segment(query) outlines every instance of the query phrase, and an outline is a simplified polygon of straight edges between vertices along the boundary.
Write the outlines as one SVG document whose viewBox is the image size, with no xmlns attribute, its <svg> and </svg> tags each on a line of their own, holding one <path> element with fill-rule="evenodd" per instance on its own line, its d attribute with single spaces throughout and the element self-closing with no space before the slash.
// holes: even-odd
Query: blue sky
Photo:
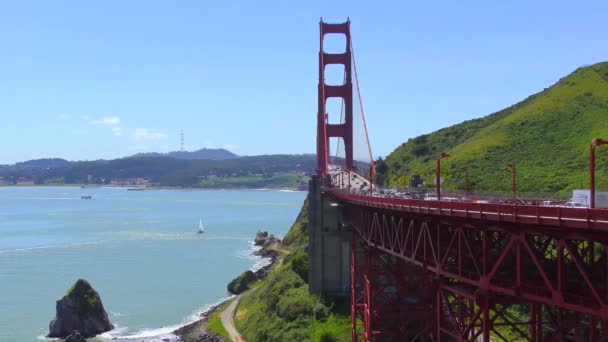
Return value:
<svg viewBox="0 0 608 342">
<path fill-rule="evenodd" d="M 181 128 L 185 131 L 186 148 L 225 147 L 241 155 L 315 152 L 317 86 L 318 21 L 321 16 L 327 21 L 342 22 L 349 16 L 368 127 L 374 155 L 386 155 L 408 138 L 497 111 L 547 87 L 579 66 L 608 60 L 605 16 L 608 11 L 608 2 L 560 1 L 448 1 L 442 2 L 406 1 L 384 2 L 275 1 L 18 1 L 0 3 L 0 164 L 42 157 L 58 157 L 75 160 L 121 157 L 143 151 L 179 150 Z"/>
</svg>

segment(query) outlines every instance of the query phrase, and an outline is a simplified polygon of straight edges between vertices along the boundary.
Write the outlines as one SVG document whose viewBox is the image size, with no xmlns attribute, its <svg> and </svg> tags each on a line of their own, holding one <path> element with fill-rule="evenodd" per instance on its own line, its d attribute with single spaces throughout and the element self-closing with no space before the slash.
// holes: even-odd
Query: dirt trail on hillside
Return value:
<svg viewBox="0 0 608 342">
<path fill-rule="evenodd" d="M 233 318 L 234 316 L 235 310 L 242 295 L 238 295 L 222 313 L 221 312 L 220 318 L 222 323 L 224 327 L 228 333 L 230 338 L 234 342 L 245 342 L 245 340 L 238 332 L 234 324 Z"/>
</svg>

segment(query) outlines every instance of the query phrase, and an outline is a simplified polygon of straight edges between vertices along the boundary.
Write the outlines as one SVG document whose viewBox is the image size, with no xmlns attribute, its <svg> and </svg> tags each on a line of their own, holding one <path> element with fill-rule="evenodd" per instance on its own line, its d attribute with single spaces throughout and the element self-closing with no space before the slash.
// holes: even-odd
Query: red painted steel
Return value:
<svg viewBox="0 0 608 342">
<path fill-rule="evenodd" d="M 435 295 L 435 279 L 422 268 L 407 263 L 367 244 L 353 230 L 351 255 L 352 259 L 351 280 L 352 341 L 389 340 L 400 341 L 431 340 L 433 325 L 433 306 L 432 302 Z"/>
<path fill-rule="evenodd" d="M 350 28 L 350 21 L 339 24 L 334 24 L 324 23 L 321 19 L 320 24 L 319 78 L 318 89 L 317 141 L 317 173 L 322 179 L 328 174 L 329 158 L 329 138 L 334 137 L 342 138 L 344 142 L 345 154 L 345 165 L 347 170 L 353 170 L 353 104 L 352 81 L 352 71 L 351 64 L 352 58 Z M 343 99 L 344 103 L 344 122 L 340 124 L 329 124 L 326 108 L 326 103 L 327 99 L 332 97 L 338 97 Z M 346 38 L 345 52 L 338 54 L 329 54 L 324 52 L 323 45 L 323 39 L 326 34 L 344 34 Z M 329 85 L 325 84 L 325 66 L 329 64 L 340 64 L 344 65 L 345 71 L 345 83 L 342 85 Z"/>
<path fill-rule="evenodd" d="M 455 218 L 474 219 L 500 223 L 514 223 L 559 228 L 568 228 L 600 232 L 608 232 L 608 210 L 604 209 L 571 208 L 563 207 L 549 207 L 533 205 L 501 204 L 483 203 L 452 201 L 421 200 L 391 197 L 360 195 L 336 191 L 331 191 L 331 195 L 344 201 L 352 204 L 383 209 L 387 209 L 446 218 Z"/>
<path fill-rule="evenodd" d="M 567 339 L 596 341 L 605 332 L 597 324 L 608 320 L 608 222 L 608 210 L 602 210 L 418 200 L 367 196 L 330 191 L 324 194 L 344 203 L 344 216 L 352 228 L 356 248 L 366 251 L 370 264 L 378 264 L 378 259 L 390 256 L 405 263 L 398 264 L 404 274 L 416 274 L 415 279 L 437 279 L 433 282 L 423 281 L 434 293 L 434 300 L 419 294 L 422 306 L 431 305 L 435 314 L 433 320 L 434 327 L 424 332 L 429 340 L 485 341 L 504 340 L 538 341 Z M 388 325 L 378 323 L 384 308 L 374 307 L 365 296 L 358 297 L 357 293 L 389 284 L 366 273 L 359 268 L 353 268 L 352 298 L 363 298 L 353 304 L 355 314 L 369 312 L 360 316 L 365 331 L 359 336 L 367 341 L 391 339 L 395 330 Z M 526 309 L 529 315 L 524 319 L 515 316 L 510 308 L 515 306 Z M 393 285 L 401 299 L 411 294 L 404 286 Z M 367 275 L 364 282 L 357 282 L 357 274 Z M 373 273 L 377 274 L 383 272 L 381 267 Z M 412 271 L 413 266 L 419 267 L 417 272 Z M 404 316 L 404 323 L 411 322 Z M 409 331 L 416 331 L 412 325 Z M 401 281 L 407 283 L 406 276 Z"/>
</svg>

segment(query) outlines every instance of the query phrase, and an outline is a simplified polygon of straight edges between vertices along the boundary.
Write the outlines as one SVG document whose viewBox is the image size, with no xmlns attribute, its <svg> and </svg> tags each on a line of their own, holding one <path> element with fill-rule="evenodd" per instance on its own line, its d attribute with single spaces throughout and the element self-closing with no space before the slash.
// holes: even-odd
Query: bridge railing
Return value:
<svg viewBox="0 0 608 342">
<path fill-rule="evenodd" d="M 483 203 L 459 201 L 445 201 L 402 198 L 391 196 L 367 195 L 357 194 L 337 189 L 329 189 L 325 191 L 336 197 L 356 204 L 393 210 L 432 215 L 457 217 L 529 224 L 574 228 L 583 228 L 608 230 L 608 209 L 569 208 L 565 207 L 554 207 L 535 205 L 505 204 Z"/>
</svg>

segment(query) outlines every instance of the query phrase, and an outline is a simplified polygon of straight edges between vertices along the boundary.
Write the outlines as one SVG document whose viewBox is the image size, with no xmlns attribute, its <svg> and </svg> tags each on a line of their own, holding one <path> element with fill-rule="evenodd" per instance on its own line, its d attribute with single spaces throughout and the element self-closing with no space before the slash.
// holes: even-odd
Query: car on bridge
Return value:
<svg viewBox="0 0 608 342">
<path fill-rule="evenodd" d="M 587 208 L 588 206 L 582 203 L 573 201 L 568 201 L 570 202 L 566 202 L 564 206 L 563 204 L 563 207 L 574 208 Z"/>
<path fill-rule="evenodd" d="M 555 207 L 559 206 L 563 206 L 564 204 L 564 202 L 562 201 L 557 201 L 545 200 L 547 201 L 542 201 L 541 205 L 544 206 Z"/>
</svg>

